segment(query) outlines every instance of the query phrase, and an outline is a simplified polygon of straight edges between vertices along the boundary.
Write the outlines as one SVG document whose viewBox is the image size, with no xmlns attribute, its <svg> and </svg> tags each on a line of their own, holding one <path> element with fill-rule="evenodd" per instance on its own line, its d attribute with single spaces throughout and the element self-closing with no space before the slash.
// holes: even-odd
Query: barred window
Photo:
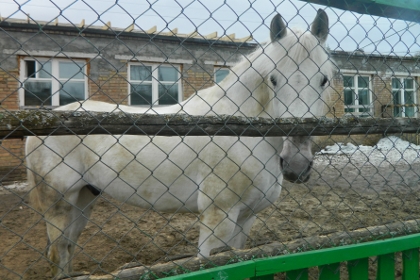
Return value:
<svg viewBox="0 0 420 280">
<path fill-rule="evenodd" d="M 416 117 L 417 113 L 415 87 L 415 82 L 413 78 L 392 77 L 392 89 L 394 109 L 394 117 Z"/>
<path fill-rule="evenodd" d="M 182 94 L 180 78 L 180 67 L 175 65 L 166 65 L 158 64 L 154 65 L 150 64 L 131 64 L 129 67 L 129 105 L 168 105 L 175 104 L 182 101 Z"/>
<path fill-rule="evenodd" d="M 345 112 L 357 115 L 368 116 L 366 115 L 371 115 L 373 110 L 371 93 L 370 78 L 369 76 L 355 75 L 344 75 L 343 78 L 344 94 L 344 98 Z"/>
<path fill-rule="evenodd" d="M 87 84 L 86 65 L 85 61 L 81 61 L 61 59 L 38 59 L 28 58 L 21 61 L 21 71 L 20 76 L 23 86 L 20 93 L 20 106 L 59 106 L 68 104 L 76 101 L 85 100 L 87 96 Z"/>
</svg>

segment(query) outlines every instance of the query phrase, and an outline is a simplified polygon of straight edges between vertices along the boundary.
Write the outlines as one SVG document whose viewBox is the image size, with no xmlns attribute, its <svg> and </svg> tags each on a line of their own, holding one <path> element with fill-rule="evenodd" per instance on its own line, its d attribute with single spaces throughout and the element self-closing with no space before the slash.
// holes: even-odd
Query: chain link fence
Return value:
<svg viewBox="0 0 420 280">
<path fill-rule="evenodd" d="M 244 260 L 411 234 L 419 230 L 420 171 L 419 114 L 420 52 L 418 23 L 357 13 L 298 1 L 257 1 L 253 3 L 185 1 L 159 1 L 143 3 L 124 1 L 92 1 L 67 2 L 6 1 L 0 24 L 0 181 L 0 279 L 48 279 L 56 276 L 78 279 L 129 279 L 163 277 Z M 312 271 L 310 278 L 317 279 L 317 271 Z"/>
</svg>

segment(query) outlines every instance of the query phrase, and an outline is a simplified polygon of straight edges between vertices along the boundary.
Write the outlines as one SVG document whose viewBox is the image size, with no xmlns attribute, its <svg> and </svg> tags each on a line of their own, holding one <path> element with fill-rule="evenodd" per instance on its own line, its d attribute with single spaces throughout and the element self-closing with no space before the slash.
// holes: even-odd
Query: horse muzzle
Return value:
<svg viewBox="0 0 420 280">
<path fill-rule="evenodd" d="M 313 161 L 308 161 L 307 165 L 302 167 L 301 165 L 297 166 L 292 166 L 294 165 L 288 164 L 281 156 L 280 159 L 280 165 L 282 169 L 283 177 L 285 179 L 290 182 L 299 184 L 307 182 L 309 180 L 312 169 L 313 163 Z"/>
</svg>

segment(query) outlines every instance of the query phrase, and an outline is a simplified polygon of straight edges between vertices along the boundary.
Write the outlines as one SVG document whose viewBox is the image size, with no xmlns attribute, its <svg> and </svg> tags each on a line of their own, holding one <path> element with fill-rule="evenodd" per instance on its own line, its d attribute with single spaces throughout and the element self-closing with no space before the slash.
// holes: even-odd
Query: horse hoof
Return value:
<svg viewBox="0 0 420 280">
<path fill-rule="evenodd" d="M 165 259 L 165 260 L 169 262 L 169 261 L 173 261 L 181 259 L 194 257 L 197 255 L 195 254 L 181 254 L 179 255 L 166 256 Z"/>
<path fill-rule="evenodd" d="M 64 280 L 68 279 L 77 280 L 83 280 L 88 279 L 91 274 L 91 273 L 83 271 L 79 271 L 81 272 L 74 272 L 68 273 L 65 275 L 54 277 L 53 280 Z M 75 278 L 76 277 L 78 278 Z"/>
<path fill-rule="evenodd" d="M 221 246 L 223 247 L 213 248 L 210 252 L 210 256 L 213 255 L 224 252 L 229 251 L 235 250 L 234 249 L 234 248 L 230 246 Z"/>
<path fill-rule="evenodd" d="M 129 262 L 131 263 L 127 263 L 120 267 L 119 266 L 119 270 L 127 269 L 131 268 L 145 266 L 142 263 L 138 262 Z"/>
</svg>

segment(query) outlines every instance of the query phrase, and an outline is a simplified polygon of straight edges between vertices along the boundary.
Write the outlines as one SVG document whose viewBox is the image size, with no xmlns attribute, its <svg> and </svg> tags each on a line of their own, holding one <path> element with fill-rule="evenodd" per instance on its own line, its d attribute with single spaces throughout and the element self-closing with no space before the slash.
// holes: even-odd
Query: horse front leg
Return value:
<svg viewBox="0 0 420 280">
<path fill-rule="evenodd" d="M 241 249 L 243 249 L 249 236 L 250 231 L 254 222 L 256 219 L 255 213 L 250 215 L 248 214 L 246 215 L 239 215 L 234 232 L 233 232 L 231 240 L 228 243 L 228 245 L 234 248 Z"/>
<path fill-rule="evenodd" d="M 199 249 L 198 257 L 205 258 L 209 256 L 212 249 L 227 246 L 232 237 L 232 235 L 236 226 L 236 222 L 240 211 L 236 207 L 226 210 L 224 210 L 214 204 L 210 204 L 200 215 L 200 222 Z"/>
</svg>

